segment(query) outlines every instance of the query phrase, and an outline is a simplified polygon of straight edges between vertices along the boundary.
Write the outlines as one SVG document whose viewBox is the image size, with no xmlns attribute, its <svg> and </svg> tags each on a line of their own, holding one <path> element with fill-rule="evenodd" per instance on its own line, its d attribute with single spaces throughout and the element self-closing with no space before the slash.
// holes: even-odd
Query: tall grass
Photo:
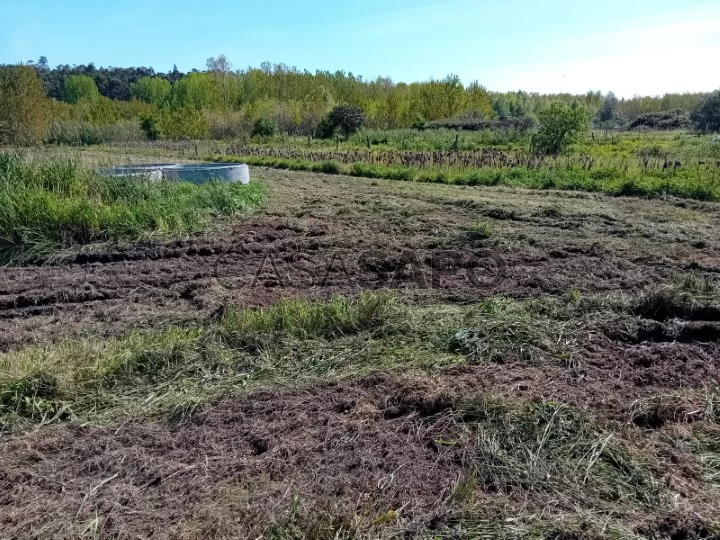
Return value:
<svg viewBox="0 0 720 540">
<path fill-rule="evenodd" d="M 108 178 L 82 168 L 74 161 L 31 163 L 13 155 L 0 155 L 0 260 L 6 262 L 40 259 L 53 252 L 90 244 L 112 241 L 138 241 L 151 237 L 200 232 L 209 228 L 216 218 L 236 215 L 258 205 L 262 201 L 263 189 L 259 184 L 244 185 L 225 183 L 210 183 L 199 185 L 175 182 L 156 182 L 135 178 Z"/>
<path fill-rule="evenodd" d="M 54 144 L 77 146 L 122 142 L 138 142 L 148 140 L 138 121 L 121 122 L 116 124 L 98 125 L 82 121 L 67 121 L 53 124 L 50 129 L 47 138 L 47 142 Z"/>
</svg>

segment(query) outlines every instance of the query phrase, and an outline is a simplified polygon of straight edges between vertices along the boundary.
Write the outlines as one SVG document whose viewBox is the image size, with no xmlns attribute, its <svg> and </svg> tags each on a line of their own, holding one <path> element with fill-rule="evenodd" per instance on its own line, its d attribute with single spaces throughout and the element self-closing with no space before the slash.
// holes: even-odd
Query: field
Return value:
<svg viewBox="0 0 720 540">
<path fill-rule="evenodd" d="M 283 160 L 250 169 L 259 186 L 248 192 L 195 192 L 149 183 L 131 193 L 111 189 L 85 169 L 100 164 L 252 156 L 219 143 L 159 143 L 73 150 L 51 150 L 36 158 L 40 165 L 12 164 L 30 200 L 53 200 L 56 206 L 24 203 L 19 196 L 2 207 L 22 209 L 26 236 L 0 239 L 7 266 L 0 269 L 0 536 L 11 538 L 385 538 L 692 539 L 720 535 L 720 284 L 718 171 L 707 139 L 665 137 L 659 141 L 625 138 L 615 153 L 611 144 L 569 157 L 572 162 L 417 166 L 413 163 L 371 163 L 324 154 L 334 147 L 303 150 L 299 139 L 280 148 L 252 145 L 257 158 Z M 346 173 L 359 164 L 378 170 L 443 173 L 444 179 Z M 496 182 L 457 182 L 452 175 L 496 170 L 505 175 Z M 432 153 L 440 150 L 390 142 L 382 151 Z M 5 211 L 0 231 L 11 231 L 18 220 Z M 659 146 L 644 165 L 639 149 Z M 12 194 L 6 171 L 0 201 Z M 345 148 L 343 152 L 364 152 L 361 141 Z M 590 176 L 595 170 L 615 171 L 616 176 Z M 89 196 L 93 210 L 84 212 L 79 204 Z M 556 179 L 587 179 L 569 186 Z M 132 214 L 135 228 L 120 230 Z M 501 156 L 520 156 L 508 145 Z M 632 180 L 636 189 L 614 189 Z M 146 219 L 163 210 L 164 221 Z"/>
</svg>

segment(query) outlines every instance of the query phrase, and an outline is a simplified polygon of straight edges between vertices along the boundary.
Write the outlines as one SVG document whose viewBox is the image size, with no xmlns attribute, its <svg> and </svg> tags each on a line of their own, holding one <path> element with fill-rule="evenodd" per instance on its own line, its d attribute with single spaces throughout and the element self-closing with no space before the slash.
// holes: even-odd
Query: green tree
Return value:
<svg viewBox="0 0 720 540">
<path fill-rule="evenodd" d="M 538 116 L 540 124 L 538 132 L 531 138 L 531 148 L 535 153 L 556 155 L 562 152 L 579 139 L 588 128 L 588 115 L 586 109 L 576 103 L 569 105 L 560 102 L 556 102 L 539 111 Z"/>
<path fill-rule="evenodd" d="M 333 108 L 327 116 L 327 122 L 333 129 L 341 132 L 346 139 L 352 134 L 357 132 L 367 123 L 367 119 L 362 108 L 350 105 L 341 105 Z"/>
<path fill-rule="evenodd" d="M 133 97 L 145 102 L 161 107 L 167 104 L 170 99 L 172 88 L 170 82 L 161 77 L 143 77 L 131 87 Z"/>
<path fill-rule="evenodd" d="M 0 143 L 9 144 L 24 145 L 42 141 L 47 134 L 51 122 L 50 114 L 49 101 L 46 96 L 44 87 L 35 69 L 25 66 L 7 66 L 0 68 Z"/>
<path fill-rule="evenodd" d="M 66 78 L 64 85 L 64 100 L 69 103 L 77 103 L 82 100 L 91 101 L 99 98 L 99 92 L 96 84 L 93 78 L 86 75 L 71 75 Z"/>
<path fill-rule="evenodd" d="M 212 73 L 205 73 L 195 72 L 189 74 L 176 82 L 173 88 L 172 101 L 173 106 L 177 108 L 193 108 L 197 110 L 219 108 L 223 105 L 223 99 L 221 89 L 214 77 Z"/>
<path fill-rule="evenodd" d="M 465 107 L 467 111 L 477 114 L 478 113 L 485 118 L 491 118 L 494 113 L 492 101 L 486 89 L 477 81 L 473 81 L 467 88 L 466 93 L 466 100 Z"/>
<path fill-rule="evenodd" d="M 607 125 L 618 120 L 618 105 L 619 101 L 613 92 L 609 92 L 605 97 L 596 117 L 597 122 L 603 125 Z"/>
<path fill-rule="evenodd" d="M 208 137 L 209 131 L 209 123 L 207 118 L 202 112 L 190 107 L 169 110 L 165 109 L 161 113 L 158 124 L 155 128 L 162 137 L 174 140 L 185 139 L 203 139 Z"/>
<path fill-rule="evenodd" d="M 705 133 L 720 132 L 720 90 L 713 93 L 693 109 L 690 118 L 694 128 L 699 132 Z"/>
</svg>

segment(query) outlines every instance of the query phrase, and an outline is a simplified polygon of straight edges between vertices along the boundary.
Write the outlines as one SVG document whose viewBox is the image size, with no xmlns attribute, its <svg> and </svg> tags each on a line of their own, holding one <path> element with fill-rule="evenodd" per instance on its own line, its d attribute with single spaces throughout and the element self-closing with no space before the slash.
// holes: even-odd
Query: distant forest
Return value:
<svg viewBox="0 0 720 540">
<path fill-rule="evenodd" d="M 20 70 L 32 70 L 43 87 L 34 98 L 47 100 L 45 121 L 51 142 L 90 141 L 95 138 L 231 138 L 250 134 L 259 121 L 281 134 L 314 136 L 327 113 L 340 104 L 362 109 L 365 125 L 379 129 L 447 127 L 461 129 L 484 129 L 496 122 L 529 128 L 542 110 L 556 101 L 582 107 L 596 126 L 609 129 L 630 127 L 667 128 L 687 127 L 688 114 L 709 95 L 700 93 L 637 97 L 625 100 L 593 90 L 583 94 L 542 94 L 523 91 L 500 93 L 486 89 L 479 81 L 463 82 L 456 75 L 420 82 L 402 83 L 383 76 L 371 80 L 343 71 L 306 71 L 280 64 L 264 63 L 260 66 L 237 70 L 223 54 L 209 59 L 203 71 L 181 72 L 175 67 L 165 74 L 148 67 L 97 67 L 93 64 L 50 67 L 46 56 L 22 66 L 0 66 L 7 73 L 6 80 L 19 76 Z M 97 127 L 122 126 L 99 133 Z"/>
</svg>

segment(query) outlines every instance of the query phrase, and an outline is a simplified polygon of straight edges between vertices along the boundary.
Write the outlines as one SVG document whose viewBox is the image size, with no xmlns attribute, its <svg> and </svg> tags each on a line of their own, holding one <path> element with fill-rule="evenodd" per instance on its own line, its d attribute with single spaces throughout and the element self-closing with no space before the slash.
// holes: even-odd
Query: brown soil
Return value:
<svg viewBox="0 0 720 540">
<path fill-rule="evenodd" d="M 391 510 L 399 512 L 395 530 L 417 531 L 453 522 L 457 508 L 449 504 L 450 494 L 464 474 L 461 446 L 445 446 L 435 442 L 453 431 L 454 420 L 447 396 L 501 395 L 526 399 L 542 397 L 588 408 L 604 422 L 638 433 L 666 428 L 664 421 L 633 422 L 629 411 L 634 401 L 675 390 L 698 389 L 720 378 L 719 330 L 715 320 L 697 320 L 630 339 L 599 332 L 586 338 L 572 365 L 529 365 L 510 358 L 502 365 L 460 366 L 426 379 L 383 374 L 283 391 L 266 390 L 208 405 L 185 423 L 128 419 L 110 427 L 62 424 L 4 440 L 0 453 L 0 536 L 38 538 L 115 537 L 189 538 L 256 537 L 267 533 L 270 521 L 287 513 L 297 493 L 309 515 L 364 520 L 365 526 Z M 371 288 L 399 288 L 418 301 L 473 302 L 496 293 L 517 297 L 567 294 L 572 287 L 584 293 L 636 293 L 670 277 L 691 271 L 712 278 L 720 271 L 716 230 L 719 213 L 715 204 L 692 208 L 672 203 L 563 193 L 408 184 L 256 169 L 270 190 L 265 213 L 206 237 L 93 255 L 82 254 L 63 264 L 0 269 L 0 348 L 7 350 L 79 334 L 113 336 L 132 328 L 161 328 L 174 323 L 207 320 L 223 305 L 262 306 L 292 295 L 319 297 Z M 652 515 L 636 524 L 638 533 L 665 539 L 684 527 L 698 538 L 704 530 L 702 521 Z M 692 486 L 688 494 L 703 491 L 697 467 L 689 466 L 665 480 L 670 485 Z M 476 221 L 489 221 L 497 231 L 492 239 L 471 242 L 462 232 Z M 654 457 L 670 468 L 679 458 L 669 439 L 662 439 Z M 488 508 L 522 510 L 524 502 L 485 495 Z"/>
</svg>

